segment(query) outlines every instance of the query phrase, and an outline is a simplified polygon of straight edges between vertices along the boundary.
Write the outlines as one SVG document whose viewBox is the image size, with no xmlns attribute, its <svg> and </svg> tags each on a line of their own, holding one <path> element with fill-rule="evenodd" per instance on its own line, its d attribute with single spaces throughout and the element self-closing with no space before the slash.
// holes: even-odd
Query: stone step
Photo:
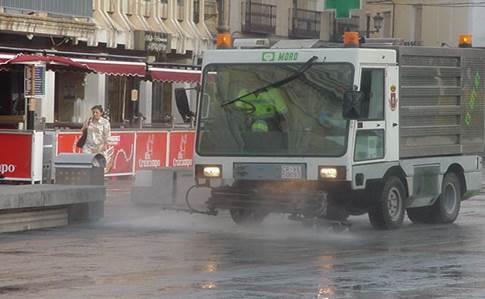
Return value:
<svg viewBox="0 0 485 299">
<path fill-rule="evenodd" d="M 11 212 L 7 214 L 0 214 L 0 233 L 9 232 L 25 231 L 29 230 L 64 226 L 68 224 L 68 212 L 66 208 L 61 208 L 57 209 L 36 211 L 29 211 Z"/>
</svg>

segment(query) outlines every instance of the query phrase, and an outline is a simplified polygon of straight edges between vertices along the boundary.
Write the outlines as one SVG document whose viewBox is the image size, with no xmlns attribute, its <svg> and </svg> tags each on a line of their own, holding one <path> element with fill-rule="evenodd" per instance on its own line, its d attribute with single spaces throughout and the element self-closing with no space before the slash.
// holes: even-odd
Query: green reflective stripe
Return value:
<svg viewBox="0 0 485 299">
<path fill-rule="evenodd" d="M 252 94 L 245 97 L 241 98 L 241 101 L 236 101 L 235 104 L 236 107 L 242 109 L 250 109 L 253 107 L 249 104 L 244 102 L 248 102 L 252 103 L 252 101 L 256 99 L 256 95 Z M 243 89 L 238 93 L 238 97 L 240 97 L 250 92 L 248 91 L 250 90 Z"/>
<path fill-rule="evenodd" d="M 274 105 L 270 99 L 266 98 L 261 98 L 261 97 L 251 102 L 254 106 L 255 106 L 256 110 L 253 114 L 254 117 L 259 118 L 268 118 L 273 117 L 276 115 L 276 111 Z"/>
<path fill-rule="evenodd" d="M 241 101 L 237 101 L 235 104 L 236 107 L 240 109 L 250 109 L 253 107 L 249 104 Z"/>
<path fill-rule="evenodd" d="M 249 109 L 254 108 L 247 103 L 251 103 L 254 107 L 255 111 L 251 114 L 257 118 L 267 118 L 274 117 L 276 113 L 285 114 L 287 113 L 288 109 L 282 96 L 280 92 L 276 88 L 272 88 L 267 91 L 262 92 L 257 96 L 253 94 L 245 97 L 241 98 L 241 101 L 237 101 L 235 104 L 237 108 L 244 109 Z M 248 93 L 250 91 L 244 89 L 239 92 L 238 97 L 240 97 Z"/>
<path fill-rule="evenodd" d="M 272 98 L 273 103 L 275 108 L 278 113 L 286 113 L 287 111 L 288 110 L 284 100 L 281 94 L 277 89 L 273 88 L 268 91 L 267 92 L 268 95 L 271 100 Z"/>
<path fill-rule="evenodd" d="M 247 101 L 252 101 L 257 99 L 256 95 L 255 94 L 251 94 L 246 96 L 243 95 L 245 95 L 249 93 L 250 91 L 246 89 L 242 89 L 238 94 L 238 97 L 242 97 L 240 100 Z M 244 96 L 243 98 L 242 96 Z"/>
<path fill-rule="evenodd" d="M 263 120 L 256 120 L 251 126 L 252 131 L 255 132 L 268 132 L 269 130 L 268 124 Z"/>
</svg>

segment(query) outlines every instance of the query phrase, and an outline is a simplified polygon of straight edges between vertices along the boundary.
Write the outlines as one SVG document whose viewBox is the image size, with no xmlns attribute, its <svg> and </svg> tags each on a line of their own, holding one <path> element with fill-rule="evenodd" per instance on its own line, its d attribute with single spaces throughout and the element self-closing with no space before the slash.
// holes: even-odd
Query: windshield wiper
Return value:
<svg viewBox="0 0 485 299">
<path fill-rule="evenodd" d="M 285 78 L 268 84 L 260 88 L 254 90 L 236 98 L 232 100 L 222 103 L 221 106 L 222 107 L 226 106 L 238 101 L 242 101 L 242 99 L 246 97 L 254 94 L 258 94 L 261 92 L 266 91 L 270 88 L 279 87 L 288 83 L 296 79 L 297 79 L 313 65 L 314 61 L 318 59 L 318 56 L 313 56 L 307 61 L 295 72 L 289 76 Z"/>
</svg>

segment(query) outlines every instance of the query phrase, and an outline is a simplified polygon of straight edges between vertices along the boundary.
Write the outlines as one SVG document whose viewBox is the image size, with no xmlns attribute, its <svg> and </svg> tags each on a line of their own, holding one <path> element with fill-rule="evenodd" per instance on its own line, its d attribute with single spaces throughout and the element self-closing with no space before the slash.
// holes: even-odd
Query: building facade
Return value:
<svg viewBox="0 0 485 299">
<path fill-rule="evenodd" d="M 45 94 L 40 97 L 35 109 L 38 120 L 52 126 L 68 126 L 82 122 L 89 116 L 89 108 L 99 103 L 109 109 L 113 126 L 126 126 L 135 115 L 142 114 L 146 125 L 157 126 L 183 121 L 174 104 L 174 89 L 180 87 L 193 87 L 198 77 L 193 75 L 197 73 L 204 51 L 214 47 L 213 42 L 219 19 L 216 0 L 43 0 L 0 0 L 0 61 L 3 54 L 5 62 L 20 53 L 32 55 L 62 56 L 87 66 L 88 70 L 70 69 L 47 65 L 45 76 Z M 225 0 L 226 22 L 234 38 L 267 38 L 273 43 L 281 39 L 318 39 L 326 41 L 339 41 L 344 31 L 358 31 L 370 36 L 414 35 L 419 36 L 417 28 L 412 32 L 393 32 L 406 26 L 397 25 L 406 18 L 395 13 L 405 9 L 379 1 L 371 4 L 368 0 L 365 8 L 351 10 L 348 18 L 336 18 L 336 11 L 326 8 L 325 0 Z M 11 87 L 0 92 L 0 126 L 12 127 L 26 121 L 28 107 L 24 92 L 24 69 L 21 64 L 2 68 L 9 71 L 0 73 L 0 82 Z M 372 18 L 379 11 L 385 18 L 383 27 L 378 34 L 372 30 Z M 191 104 L 195 105 L 195 91 L 188 91 Z M 427 8 L 423 7 L 421 14 L 428 14 Z M 138 91 L 136 99 L 132 96 L 134 90 Z M 421 28 L 429 27 L 426 22 Z"/>
<path fill-rule="evenodd" d="M 136 115 L 143 114 L 147 124 L 169 124 L 180 117 L 174 110 L 172 103 L 174 87 L 191 87 L 197 79 L 196 72 L 204 51 L 213 47 L 213 33 L 209 28 L 215 25 L 215 1 L 207 0 L 68 0 L 64 1 L 48 0 L 0 0 L 0 67 L 5 72 L 0 72 L 0 81 L 4 87 L 0 101 L 0 127 L 12 128 L 25 121 L 29 108 L 25 93 L 24 78 L 24 64 L 14 63 L 12 59 L 21 54 L 23 58 L 43 56 L 42 62 L 31 62 L 47 66 L 44 78 L 45 90 L 34 102 L 37 123 L 46 123 L 52 126 L 68 126 L 84 121 L 89 115 L 89 108 L 99 103 L 109 109 L 114 126 L 125 125 Z M 82 64 L 85 69 L 63 65 L 53 61 L 59 57 L 69 60 L 69 64 Z"/>
<path fill-rule="evenodd" d="M 269 39 L 273 42 L 282 39 L 319 39 L 325 41 L 340 41 L 344 31 L 362 31 L 365 26 L 365 11 L 359 8 L 351 10 L 348 18 L 336 18 L 336 9 L 326 9 L 325 0 L 230 0 L 228 4 L 228 16 L 226 21 L 229 25 L 231 32 L 235 38 L 259 38 L 264 37 Z"/>
<path fill-rule="evenodd" d="M 383 30 L 373 36 L 375 37 L 398 38 L 411 43 L 420 44 L 427 46 L 449 46 L 456 47 L 458 43 L 458 36 L 461 34 L 472 34 L 474 46 L 485 46 L 485 25 L 483 1 L 478 0 L 456 1 L 446 1 L 438 0 L 418 1 L 404 0 L 400 1 L 380 0 L 366 0 L 366 12 L 369 16 L 378 13 L 384 16 L 384 21 Z"/>
</svg>

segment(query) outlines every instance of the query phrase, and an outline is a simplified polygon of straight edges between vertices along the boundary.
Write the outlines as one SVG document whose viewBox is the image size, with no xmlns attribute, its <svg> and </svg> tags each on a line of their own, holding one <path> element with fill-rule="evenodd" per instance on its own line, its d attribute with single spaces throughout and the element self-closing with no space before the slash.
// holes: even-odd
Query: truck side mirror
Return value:
<svg viewBox="0 0 485 299">
<path fill-rule="evenodd" d="M 349 120 L 353 120 L 362 118 L 363 107 L 365 96 L 364 92 L 355 90 L 353 91 L 345 91 L 343 99 L 343 118 Z"/>
<path fill-rule="evenodd" d="M 175 91 L 175 97 L 177 109 L 181 116 L 182 116 L 184 123 L 190 123 L 191 119 L 194 115 L 194 113 L 190 110 L 189 106 L 188 97 L 187 99 L 186 89 L 182 88 L 176 88 Z"/>
</svg>

